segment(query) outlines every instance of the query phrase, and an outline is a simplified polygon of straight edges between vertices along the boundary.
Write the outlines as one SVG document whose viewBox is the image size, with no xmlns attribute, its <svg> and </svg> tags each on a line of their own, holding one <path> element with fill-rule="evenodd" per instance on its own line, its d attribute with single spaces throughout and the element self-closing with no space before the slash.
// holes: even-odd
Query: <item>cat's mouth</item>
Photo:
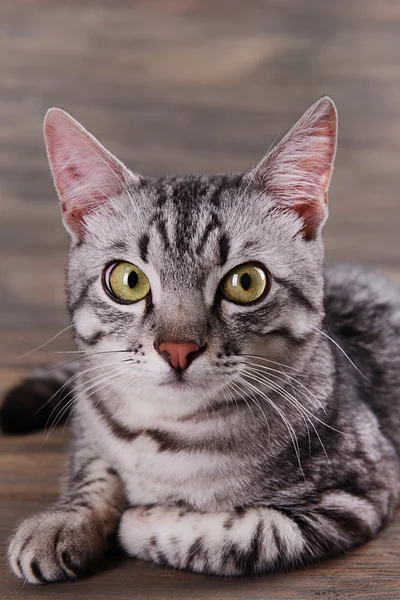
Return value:
<svg viewBox="0 0 400 600">
<path fill-rule="evenodd" d="M 190 388 L 192 384 L 191 384 L 187 375 L 185 372 L 175 371 L 171 371 L 160 385 L 163 387 L 167 386 L 179 389 Z"/>
<path fill-rule="evenodd" d="M 207 387 L 203 382 L 199 381 L 199 378 L 195 376 L 193 377 L 190 372 L 184 371 L 179 371 L 171 370 L 159 383 L 158 385 L 163 388 L 168 388 L 171 390 L 178 390 L 181 392 L 203 388 Z"/>
</svg>

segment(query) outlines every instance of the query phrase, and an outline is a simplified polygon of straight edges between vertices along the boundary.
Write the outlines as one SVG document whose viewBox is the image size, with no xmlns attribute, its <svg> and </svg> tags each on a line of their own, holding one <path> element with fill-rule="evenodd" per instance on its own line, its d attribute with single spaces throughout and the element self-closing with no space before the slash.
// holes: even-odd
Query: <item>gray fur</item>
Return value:
<svg viewBox="0 0 400 600">
<path fill-rule="evenodd" d="M 85 239 L 74 240 L 70 252 L 66 293 L 79 349 L 87 353 L 76 376 L 72 419 L 75 435 L 69 475 L 59 502 L 47 512 L 22 523 L 10 546 L 10 562 L 16 574 L 34 582 L 74 578 L 100 557 L 106 536 L 118 529 L 121 543 L 131 555 L 174 567 L 224 575 L 254 574 L 294 567 L 351 548 L 373 537 L 391 519 L 399 498 L 400 408 L 400 291 L 381 274 L 348 264 L 324 270 L 324 254 L 320 228 L 305 236 L 302 217 L 288 210 L 279 210 L 258 174 L 266 170 L 270 181 L 272 170 L 268 162 L 250 174 L 131 179 L 126 182 L 117 202 L 85 215 Z M 273 284 L 265 301 L 248 307 L 234 305 L 219 297 L 218 284 L 232 266 L 255 260 L 267 266 Z M 152 282 L 151 297 L 134 305 L 120 305 L 105 295 L 101 280 L 105 265 L 119 259 L 139 265 Z M 153 347 L 160 338 L 175 341 L 195 339 L 208 348 L 185 372 L 186 386 L 173 386 L 175 376 Z M 82 526 L 92 533 L 82 535 Z"/>
</svg>

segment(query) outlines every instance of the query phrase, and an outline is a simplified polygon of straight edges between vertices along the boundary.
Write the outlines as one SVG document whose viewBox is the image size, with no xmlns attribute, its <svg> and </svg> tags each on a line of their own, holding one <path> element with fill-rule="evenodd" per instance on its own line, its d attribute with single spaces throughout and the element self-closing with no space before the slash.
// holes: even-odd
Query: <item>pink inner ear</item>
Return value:
<svg viewBox="0 0 400 600">
<path fill-rule="evenodd" d="M 304 222 L 303 233 L 305 239 L 310 240 L 314 238 L 317 233 L 319 225 L 323 222 L 327 214 L 327 191 L 332 171 L 336 145 L 336 132 L 337 128 L 336 111 L 332 101 L 328 98 L 323 98 L 312 106 L 278 145 L 267 157 L 261 166 L 260 171 L 263 185 L 268 193 L 272 195 L 284 209 L 294 210 Z"/>
<path fill-rule="evenodd" d="M 61 200 L 64 222 L 70 232 L 82 239 L 85 231 L 84 220 L 86 216 L 107 203 L 122 192 L 124 186 L 127 169 L 90 134 L 68 115 L 59 109 L 51 109 L 45 121 L 45 135 L 50 163 L 56 187 Z"/>
<path fill-rule="evenodd" d="M 79 166 L 72 164 L 60 169 L 58 176 L 58 187 L 60 195 L 62 199 L 62 209 L 64 218 L 70 226 L 76 225 L 81 233 L 82 230 L 81 226 L 84 215 L 104 205 L 107 201 L 109 197 L 105 190 L 96 189 L 96 184 L 86 181 Z M 114 196 L 118 194 L 122 191 L 122 185 L 106 186 L 107 182 L 103 180 L 103 187 L 107 187 L 109 193 Z M 86 191 L 82 190 L 86 186 L 90 186 Z M 81 190 L 79 194 L 78 190 Z"/>
<path fill-rule="evenodd" d="M 79 171 L 79 170 L 78 166 L 74 165 L 69 165 L 66 169 L 66 173 L 71 180 L 76 180 L 81 178 L 81 174 Z"/>
<path fill-rule="evenodd" d="M 117 179 L 118 175 L 111 173 L 98 173 L 97 177 L 82 173 L 86 166 L 82 169 L 75 165 L 68 165 L 67 167 L 60 169 L 58 179 L 58 187 L 60 195 L 62 199 L 62 207 L 63 217 L 66 225 L 83 240 L 85 230 L 83 218 L 106 204 L 111 198 L 120 194 L 122 190 L 122 183 Z"/>
<path fill-rule="evenodd" d="M 325 194 L 323 203 L 321 202 L 315 205 L 311 205 L 303 201 L 301 201 L 293 207 L 295 211 L 304 222 L 302 230 L 304 239 L 309 241 L 314 239 L 319 225 L 324 219 L 326 215 L 327 194 Z"/>
</svg>

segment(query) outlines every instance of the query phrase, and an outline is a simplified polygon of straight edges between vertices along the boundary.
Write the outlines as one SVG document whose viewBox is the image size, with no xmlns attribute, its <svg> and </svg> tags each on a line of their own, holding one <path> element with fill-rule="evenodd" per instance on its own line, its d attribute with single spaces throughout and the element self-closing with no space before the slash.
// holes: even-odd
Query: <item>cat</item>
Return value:
<svg viewBox="0 0 400 600">
<path fill-rule="evenodd" d="M 44 128 L 49 160 L 71 244 L 67 277 L 67 299 L 80 359 L 52 375 L 33 374 L 7 395 L 2 410 L 3 428 L 20 429 L 9 420 L 24 420 L 25 405 L 56 406 L 53 394 L 63 382 L 63 412 L 73 404 L 71 415 L 74 439 L 68 473 L 60 499 L 47 510 L 22 522 L 9 545 L 9 563 L 17 576 L 33 583 L 74 579 L 97 567 L 111 537 L 116 536 L 128 555 L 171 567 L 214 575 L 243 576 L 293 568 L 346 551 L 374 537 L 393 516 L 400 494 L 400 290 L 380 273 L 350 264 L 325 269 L 322 229 L 327 217 L 327 194 L 336 150 L 337 114 L 333 101 L 325 96 L 316 102 L 254 169 L 244 174 L 191 175 L 150 178 L 131 172 L 76 121 L 61 109 L 49 109 Z"/>
</svg>

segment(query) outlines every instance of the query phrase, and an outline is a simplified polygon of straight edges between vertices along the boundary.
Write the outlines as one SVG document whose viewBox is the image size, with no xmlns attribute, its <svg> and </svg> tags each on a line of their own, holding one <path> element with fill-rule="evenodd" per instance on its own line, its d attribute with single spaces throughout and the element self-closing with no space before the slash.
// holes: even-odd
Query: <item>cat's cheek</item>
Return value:
<svg viewBox="0 0 400 600">
<path fill-rule="evenodd" d="M 94 313 L 90 307 L 84 307 L 77 309 L 74 313 L 73 318 L 73 322 L 77 335 L 81 338 L 85 339 L 104 332 L 105 327 L 101 319 Z"/>
</svg>

